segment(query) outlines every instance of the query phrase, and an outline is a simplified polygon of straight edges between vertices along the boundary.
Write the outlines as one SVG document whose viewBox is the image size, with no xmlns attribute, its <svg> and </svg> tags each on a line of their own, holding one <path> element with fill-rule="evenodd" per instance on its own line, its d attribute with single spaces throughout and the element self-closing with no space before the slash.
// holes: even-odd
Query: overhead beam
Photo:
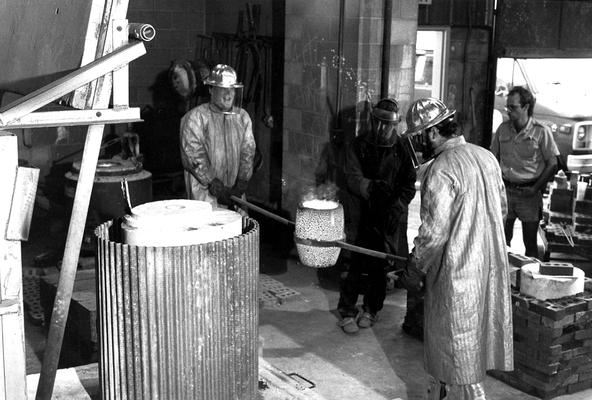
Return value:
<svg viewBox="0 0 592 400">
<path fill-rule="evenodd" d="M 61 78 L 7 105 L 0 110 L 0 127 L 5 126 L 46 105 L 60 98 L 82 86 L 113 71 L 128 65 L 133 60 L 145 54 L 146 50 L 143 42 L 137 41 L 123 46 L 101 58 L 96 60 Z"/>
<path fill-rule="evenodd" d="M 102 124 L 112 124 L 136 122 L 141 121 L 140 114 L 140 108 L 135 107 L 133 108 L 103 109 L 58 111 L 36 112 L 28 114 L 4 126 L 0 126 L 0 130 L 48 127 L 89 125 Z"/>
</svg>

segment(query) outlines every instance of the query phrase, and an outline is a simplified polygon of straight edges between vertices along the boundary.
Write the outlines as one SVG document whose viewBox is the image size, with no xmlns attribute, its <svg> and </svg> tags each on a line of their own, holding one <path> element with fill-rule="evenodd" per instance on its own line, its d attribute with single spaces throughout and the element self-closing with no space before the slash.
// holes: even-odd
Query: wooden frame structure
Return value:
<svg viewBox="0 0 592 400">
<path fill-rule="evenodd" d="M 27 399 L 22 288 L 22 268 L 20 242 L 23 238 L 19 231 L 28 232 L 29 212 L 10 212 L 14 205 L 26 203 L 35 193 L 38 175 L 18 167 L 17 137 L 6 130 L 36 127 L 88 125 L 80 172 L 70 220 L 58 286 L 36 396 L 38 400 L 51 399 L 77 267 L 78 260 L 105 124 L 134 122 L 140 120 L 140 109 L 129 107 L 129 79 L 128 64 L 147 52 L 142 41 L 128 42 L 129 25 L 126 19 L 128 0 L 92 0 L 90 22 L 85 39 L 85 47 L 80 68 L 1 108 L 0 113 L 0 165 L 4 172 L 0 177 L 0 224 L 5 231 L 0 237 L 0 258 L 5 260 L 0 270 L 0 400 L 23 400 Z M 64 111 L 36 111 L 72 92 L 70 103 L 74 108 Z M 111 93 L 113 101 L 109 108 Z M 154 37 L 154 28 L 149 41 Z"/>
</svg>

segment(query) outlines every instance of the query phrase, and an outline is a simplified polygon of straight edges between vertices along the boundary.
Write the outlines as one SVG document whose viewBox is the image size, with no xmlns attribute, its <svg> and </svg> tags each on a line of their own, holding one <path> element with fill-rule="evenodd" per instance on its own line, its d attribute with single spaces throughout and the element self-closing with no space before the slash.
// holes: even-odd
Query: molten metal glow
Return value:
<svg viewBox="0 0 592 400">
<path fill-rule="evenodd" d="M 321 210 L 330 210 L 334 209 L 338 207 L 338 203 L 334 201 L 326 200 L 312 199 L 314 200 L 309 200 L 305 201 L 302 203 L 302 207 L 307 208 Z"/>
</svg>

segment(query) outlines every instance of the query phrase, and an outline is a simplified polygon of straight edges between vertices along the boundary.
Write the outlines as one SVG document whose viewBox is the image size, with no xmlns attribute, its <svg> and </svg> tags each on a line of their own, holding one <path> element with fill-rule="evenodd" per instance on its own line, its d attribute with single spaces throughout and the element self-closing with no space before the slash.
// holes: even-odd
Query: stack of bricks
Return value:
<svg viewBox="0 0 592 400">
<path fill-rule="evenodd" d="M 574 189 L 560 189 L 554 188 L 551 193 L 549 205 L 549 224 L 545 227 L 546 237 L 548 244 L 547 252 L 576 253 L 585 257 L 592 257 L 592 187 L 587 187 L 583 199 L 578 200 Z"/>
<path fill-rule="evenodd" d="M 592 387 L 592 279 L 586 278 L 585 291 L 580 294 L 560 299 L 543 301 L 520 293 L 518 287 L 512 287 L 512 300 L 514 339 L 514 372 L 489 371 L 491 375 L 525 392 L 544 399 L 548 399 L 565 394 L 578 392 Z M 515 269 L 521 260 L 512 258 L 521 258 L 511 255 L 510 259 Z"/>
<path fill-rule="evenodd" d="M 583 200 L 576 200 L 575 204 L 574 213 L 574 229 L 576 233 L 581 234 L 592 234 L 592 187 L 588 187 L 585 191 Z"/>
</svg>

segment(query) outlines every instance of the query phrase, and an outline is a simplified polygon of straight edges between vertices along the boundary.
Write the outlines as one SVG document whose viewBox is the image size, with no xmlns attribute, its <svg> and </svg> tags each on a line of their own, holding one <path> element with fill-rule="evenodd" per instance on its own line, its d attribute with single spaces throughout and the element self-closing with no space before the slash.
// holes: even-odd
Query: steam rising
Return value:
<svg viewBox="0 0 592 400">
<path fill-rule="evenodd" d="M 329 182 L 329 183 L 322 184 L 316 187 L 312 186 L 305 188 L 301 201 L 301 203 L 308 202 L 315 200 L 327 201 L 334 202 L 338 203 L 338 187 L 333 183 Z"/>
</svg>

